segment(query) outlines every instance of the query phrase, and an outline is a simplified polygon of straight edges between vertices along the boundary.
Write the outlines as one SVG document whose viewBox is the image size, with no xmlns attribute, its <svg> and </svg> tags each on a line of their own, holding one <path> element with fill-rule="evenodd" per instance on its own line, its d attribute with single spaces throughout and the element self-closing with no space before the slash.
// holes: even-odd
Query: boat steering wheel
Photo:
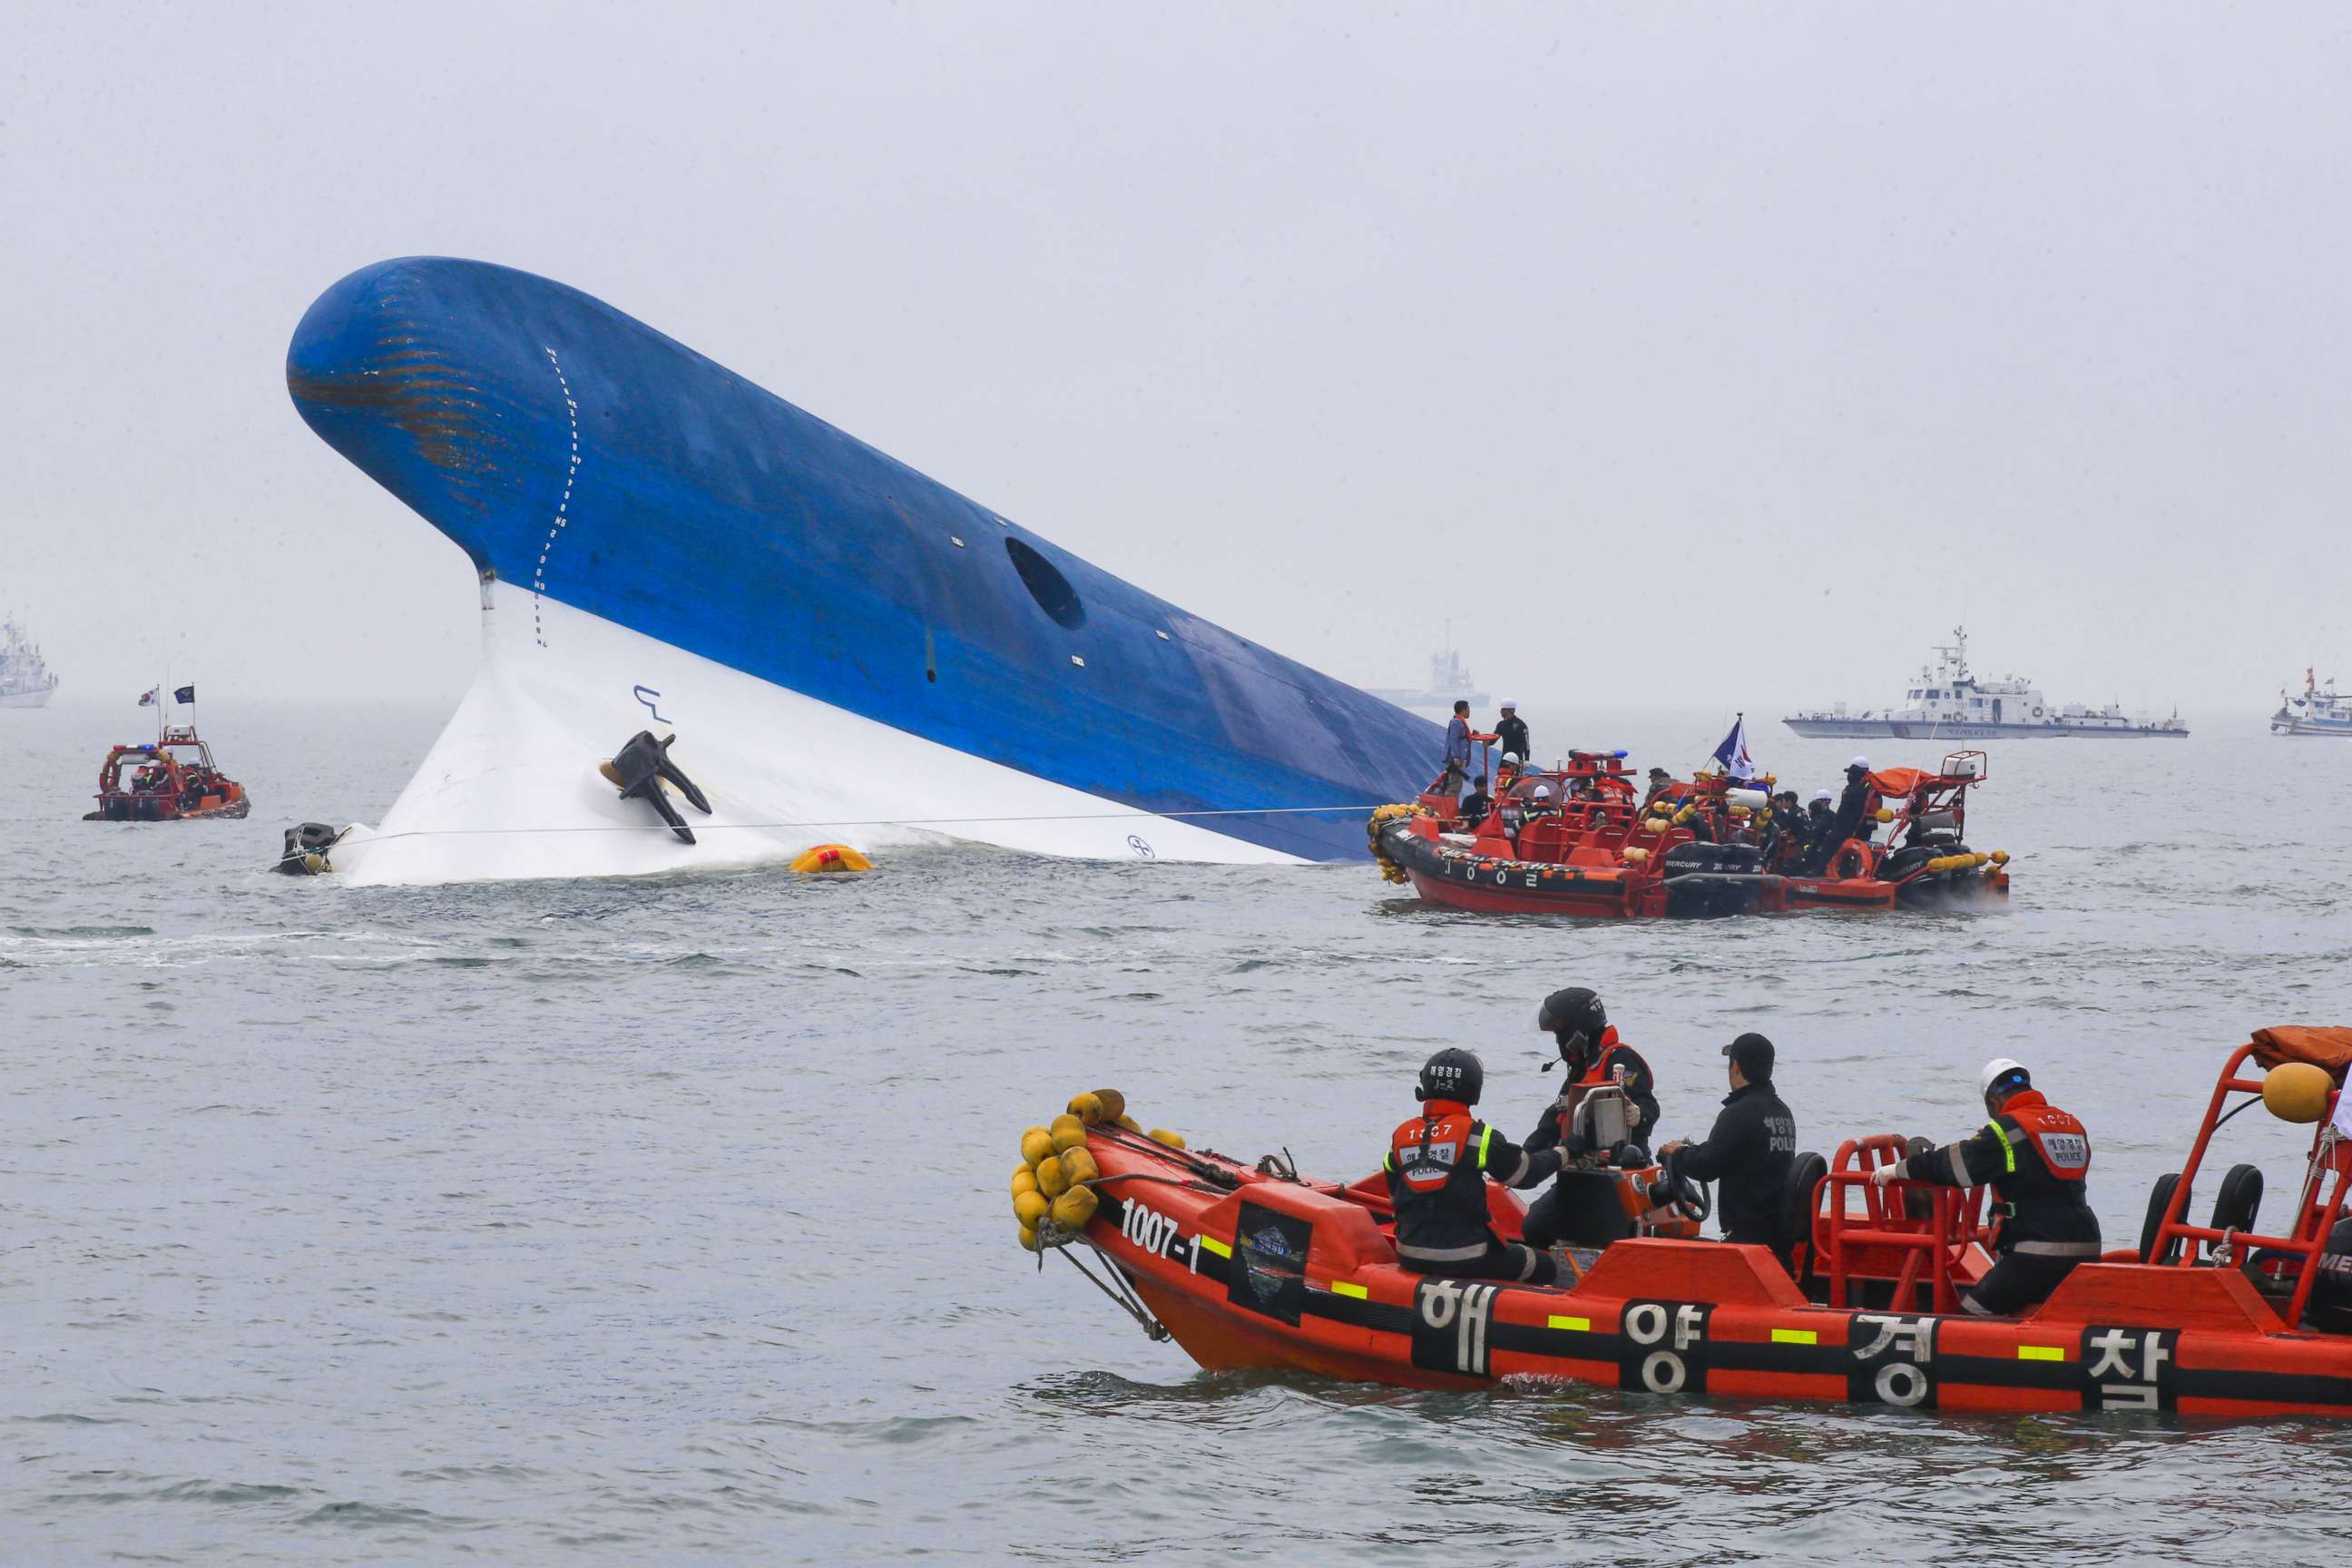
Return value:
<svg viewBox="0 0 2352 1568">
<path fill-rule="evenodd" d="M 1712 1210 L 1711 1193 L 1705 1184 L 1693 1181 L 1676 1172 L 1669 1165 L 1661 1173 L 1658 1196 L 1684 1220 L 1701 1225 L 1710 1216 Z"/>
</svg>

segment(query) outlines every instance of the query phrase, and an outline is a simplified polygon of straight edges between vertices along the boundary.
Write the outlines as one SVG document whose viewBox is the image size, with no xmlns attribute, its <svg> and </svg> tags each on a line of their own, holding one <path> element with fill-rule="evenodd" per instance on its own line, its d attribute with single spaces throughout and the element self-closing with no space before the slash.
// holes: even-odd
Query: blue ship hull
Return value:
<svg viewBox="0 0 2352 1568">
<path fill-rule="evenodd" d="M 484 582 L 548 627 L 562 605 L 824 705 L 1135 812 L 1185 819 L 1261 849 L 1316 861 L 1366 858 L 1362 805 L 1412 797 L 1434 773 L 1443 745 L 1440 727 L 1244 639 L 1092 566 L 595 299 L 530 274 L 465 259 L 408 258 L 364 268 L 313 303 L 292 336 L 286 372 L 294 404 L 315 433 L 462 547 Z"/>
</svg>

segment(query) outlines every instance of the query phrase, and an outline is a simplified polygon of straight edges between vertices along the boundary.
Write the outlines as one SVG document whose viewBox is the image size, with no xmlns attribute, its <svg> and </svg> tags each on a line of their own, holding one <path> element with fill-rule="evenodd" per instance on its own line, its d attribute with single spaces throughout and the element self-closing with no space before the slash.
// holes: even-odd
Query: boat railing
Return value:
<svg viewBox="0 0 2352 1568">
<path fill-rule="evenodd" d="M 1891 1283 L 1890 1306 L 1907 1311 L 1923 1283 L 1929 1292 L 1927 1310 L 1947 1314 L 1959 1310 L 1955 1268 L 1970 1245 L 1986 1239 L 1982 1225 L 1983 1188 L 1961 1189 L 1899 1179 L 1881 1187 L 1871 1181 L 1873 1171 L 1907 1159 L 1908 1143 L 1899 1135 L 1881 1134 L 1843 1143 L 1816 1198 L 1822 1263 L 1827 1267 L 1828 1305 L 1851 1309 L 1867 1304 L 1852 1299 L 1856 1285 Z M 1931 1200 L 1924 1218 L 1911 1212 L 1914 1194 Z M 1847 1196 L 1859 1190 L 1864 1204 L 1860 1212 L 1852 1211 Z"/>
<path fill-rule="evenodd" d="M 2235 1250 L 2245 1247 L 2277 1252 L 2300 1260 L 2294 1289 L 2280 1318 L 2292 1328 L 2301 1322 L 2319 1271 L 2315 1266 L 2345 1209 L 2348 1188 L 2352 1188 L 2352 1143 L 2336 1131 L 2333 1120 L 2343 1090 L 2331 1091 L 2314 1136 L 2298 1199 L 2294 1234 L 2282 1236 L 2189 1224 L 2184 1215 L 2196 1179 L 2218 1125 L 2263 1096 L 2264 1079 L 2240 1077 L 2240 1070 L 2259 1047 L 2252 1041 L 2239 1047 L 2224 1063 L 2189 1156 L 2170 1194 L 2147 1260 L 2183 1268 L 2200 1266 L 2205 1247 Z M 2224 1113 L 2223 1107 L 2234 1094 L 2253 1097 Z"/>
</svg>

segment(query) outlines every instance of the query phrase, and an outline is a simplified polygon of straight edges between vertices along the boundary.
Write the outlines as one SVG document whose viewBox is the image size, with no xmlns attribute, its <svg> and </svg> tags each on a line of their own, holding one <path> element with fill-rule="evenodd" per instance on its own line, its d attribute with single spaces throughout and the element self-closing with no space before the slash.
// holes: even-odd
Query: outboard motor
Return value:
<svg viewBox="0 0 2352 1568">
<path fill-rule="evenodd" d="M 341 836 L 340 831 L 325 824 L 305 823 L 285 830 L 281 858 L 273 868 L 279 873 L 289 875 L 320 875 L 333 870 L 327 853 Z"/>
<path fill-rule="evenodd" d="M 699 812 L 709 816 L 711 809 L 705 795 L 669 759 L 668 749 L 677 737 L 673 734 L 656 742 L 649 731 L 639 731 L 613 757 L 600 765 L 599 772 L 617 787 L 622 797 L 646 799 L 683 843 L 695 844 L 695 836 L 661 786 L 666 782 L 678 789 Z"/>
</svg>

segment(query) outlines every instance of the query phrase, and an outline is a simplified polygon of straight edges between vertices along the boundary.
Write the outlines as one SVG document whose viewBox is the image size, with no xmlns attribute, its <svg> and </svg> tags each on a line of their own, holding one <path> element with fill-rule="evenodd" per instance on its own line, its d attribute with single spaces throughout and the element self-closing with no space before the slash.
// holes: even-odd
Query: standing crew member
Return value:
<svg viewBox="0 0 2352 1568">
<path fill-rule="evenodd" d="M 1634 1142 L 1647 1148 L 1660 1116 L 1652 1070 L 1641 1055 L 1620 1040 L 1595 991 L 1573 986 L 1549 994 L 1538 1009 L 1538 1028 L 1552 1033 L 1568 1080 L 1524 1146 L 1530 1153 L 1559 1149 L 1566 1163 L 1593 1151 L 1571 1132 L 1575 1113 L 1585 1095 L 1593 1088 L 1615 1084 L 1625 1091 Z M 1534 1201 L 1523 1229 L 1529 1245 L 1549 1247 L 1563 1236 L 1556 1216 L 1559 1190 L 1554 1186 Z"/>
<path fill-rule="evenodd" d="M 2091 1158 L 2091 1141 L 2079 1119 L 2047 1103 L 2022 1065 L 2005 1057 L 1987 1063 L 1979 1079 L 1990 1121 L 1972 1138 L 1873 1171 L 1871 1181 L 1879 1186 L 1898 1179 L 1963 1187 L 1991 1185 L 2003 1218 L 1996 1241 L 1997 1262 L 1982 1279 L 1961 1294 L 1962 1303 L 1971 1313 L 2011 1316 L 2042 1301 L 2077 1265 L 2100 1256 L 2102 1229 L 2086 1199 L 2086 1178 Z"/>
<path fill-rule="evenodd" d="M 1504 752 L 1515 753 L 1524 759 L 1532 758 L 1528 724 L 1517 715 L 1515 701 L 1506 700 L 1500 706 L 1500 716 L 1496 722 L 1495 733 L 1496 742 Z"/>
<path fill-rule="evenodd" d="M 1474 1053 L 1449 1047 L 1430 1057 L 1416 1080 L 1423 1113 L 1397 1127 L 1383 1167 L 1396 1218 L 1395 1243 L 1401 1265 L 1408 1270 L 1447 1278 L 1547 1285 L 1557 1281 L 1557 1263 L 1549 1254 L 1521 1244 L 1502 1242 L 1491 1228 L 1485 1184 L 1489 1173 L 1511 1188 L 1533 1188 L 1558 1173 L 1564 1158 L 1557 1150 L 1532 1153 L 1499 1135 L 1470 1113 L 1483 1089 L 1483 1067 Z"/>
<path fill-rule="evenodd" d="M 1836 817 L 1832 805 L 1832 792 L 1826 788 L 1815 790 L 1809 802 L 1804 827 L 1804 847 L 1800 864 L 1805 874 L 1817 873 L 1822 868 L 1841 840 L 1834 837 Z"/>
<path fill-rule="evenodd" d="M 1444 768 L 1437 789 L 1441 793 L 1452 793 L 1459 789 L 1469 773 L 1472 741 L 1477 738 L 1468 726 L 1469 704 L 1466 700 L 1457 700 L 1453 706 L 1453 713 L 1447 726 Z"/>
<path fill-rule="evenodd" d="M 1718 1184 L 1716 1206 L 1726 1241 L 1781 1248 L 1780 1215 L 1787 1178 L 1794 1158 L 1796 1136 L 1793 1115 L 1776 1094 L 1772 1081 L 1775 1055 L 1773 1044 L 1760 1033 L 1748 1032 L 1723 1047 L 1730 1091 L 1706 1141 L 1698 1145 L 1677 1141 L 1659 1150 L 1668 1175 Z"/>
<path fill-rule="evenodd" d="M 1648 772 L 1648 789 L 1643 799 L 1642 809 L 1645 813 L 1651 805 L 1664 796 L 1670 796 L 1675 782 L 1666 769 L 1654 765 Z"/>
</svg>

